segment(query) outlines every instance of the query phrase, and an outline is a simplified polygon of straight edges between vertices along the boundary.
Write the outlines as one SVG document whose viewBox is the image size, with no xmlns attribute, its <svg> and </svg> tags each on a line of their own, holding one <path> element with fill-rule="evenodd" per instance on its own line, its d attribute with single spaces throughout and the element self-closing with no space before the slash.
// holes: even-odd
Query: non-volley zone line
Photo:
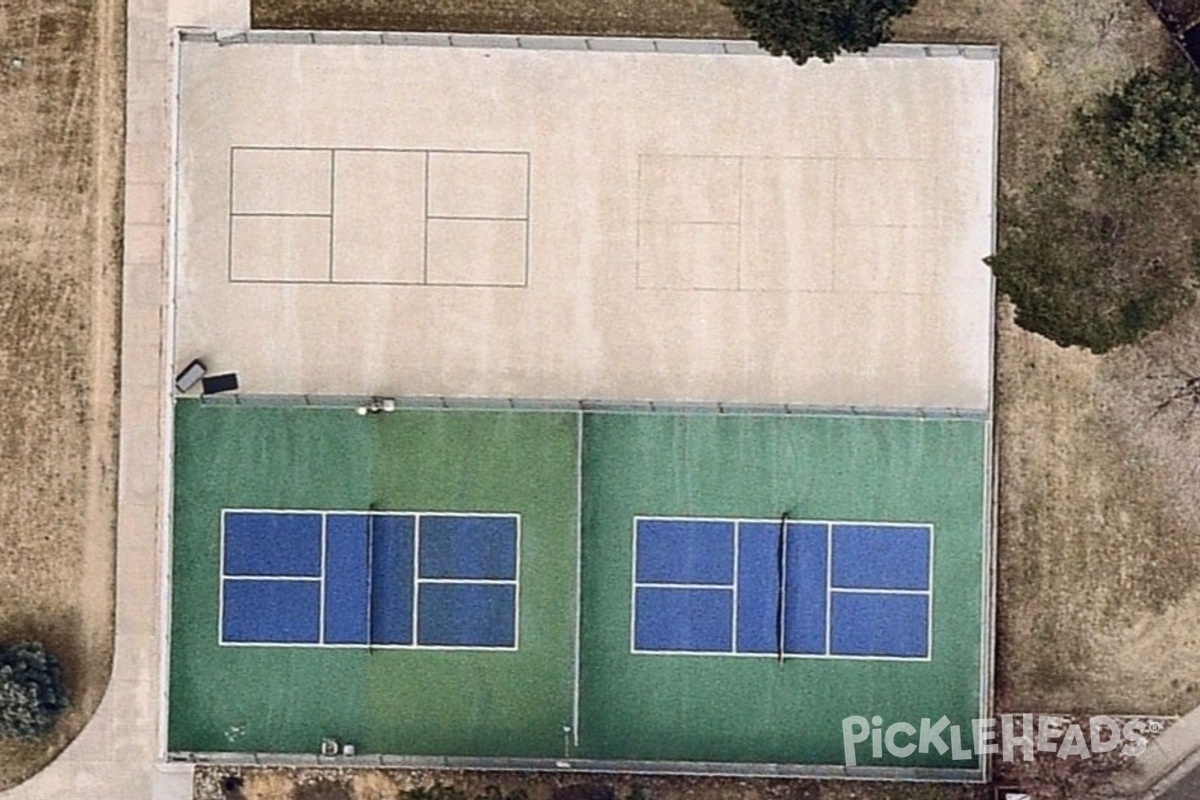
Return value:
<svg viewBox="0 0 1200 800">
<path fill-rule="evenodd" d="M 634 653 L 919 660 L 929 660 L 932 651 L 933 525 L 918 523 L 735 519 L 643 516 L 634 519 L 631 648 Z"/>
<path fill-rule="evenodd" d="M 519 612 L 520 516 L 514 513 L 338 511 L 305 511 L 225 509 L 221 519 L 220 644 L 247 646 L 410 648 L 514 650 L 518 648 Z"/>
</svg>

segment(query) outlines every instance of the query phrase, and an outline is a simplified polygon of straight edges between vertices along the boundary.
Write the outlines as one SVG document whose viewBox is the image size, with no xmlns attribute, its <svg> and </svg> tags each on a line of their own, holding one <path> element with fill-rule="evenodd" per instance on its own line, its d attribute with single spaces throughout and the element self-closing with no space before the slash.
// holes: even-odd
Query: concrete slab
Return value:
<svg viewBox="0 0 1200 800">
<path fill-rule="evenodd" d="M 636 284 L 639 289 L 672 290 L 682 292 L 697 290 L 715 290 L 734 291 L 738 289 L 738 255 L 740 231 L 737 223 L 673 222 L 642 222 L 639 227 L 639 240 Z"/>
<path fill-rule="evenodd" d="M 255 281 L 279 283 L 302 282 L 326 282 L 330 280 L 331 220 L 326 216 L 275 215 L 234 216 L 231 221 L 229 272 L 232 281 Z"/>
<path fill-rule="evenodd" d="M 640 222 L 739 223 L 741 202 L 742 158 L 668 155 L 645 155 L 639 159 L 638 185 L 640 198 L 639 217 Z"/>
<path fill-rule="evenodd" d="M 434 33 L 392 33 L 386 32 L 382 34 L 383 44 L 394 45 L 425 46 L 450 46 L 450 38 L 449 34 Z M 515 46 L 515 39 L 509 39 L 514 43 L 509 46 Z"/>
<path fill-rule="evenodd" d="M 689 39 L 659 39 L 657 43 L 657 49 L 661 52 L 692 54 L 722 55 L 726 52 L 724 42 L 716 41 Z"/>
<path fill-rule="evenodd" d="M 309 44 L 315 42 L 313 31 L 300 31 L 280 30 L 258 31 L 251 30 L 245 32 L 246 40 L 252 43 L 274 43 Z"/>
<path fill-rule="evenodd" d="M 530 160 L 528 153 L 484 152 L 450 152 L 430 152 L 427 157 L 427 212 L 430 216 L 525 219 L 528 213 Z"/>
<path fill-rule="evenodd" d="M 431 285 L 454 285 L 466 287 L 524 287 L 527 281 L 525 244 L 526 240 L 526 223 L 522 220 L 450 218 L 444 219 L 431 219 L 427 221 L 428 249 L 426 272 L 426 282 Z"/>
<path fill-rule="evenodd" d="M 164 183 L 156 181 L 135 182 L 127 180 L 125 196 L 125 222 L 131 224 L 161 224 L 165 217 L 165 199 L 166 189 Z M 161 130 L 165 136 L 165 127 Z"/>
<path fill-rule="evenodd" d="M 169 25 L 177 27 L 198 27 L 216 30 L 244 30 L 250 28 L 250 0 L 172 0 L 160 3 L 168 9 L 167 20 Z"/>
<path fill-rule="evenodd" d="M 608 37 L 596 37 L 587 39 L 588 48 L 598 51 L 635 52 L 654 52 L 656 49 L 654 40 L 641 38 Z"/>
<path fill-rule="evenodd" d="M 745 159 L 742 163 L 739 221 L 741 225 L 740 286 L 749 290 L 822 292 L 836 290 L 831 276 L 834 270 L 836 159 Z M 885 261 L 880 270 L 887 272 L 889 266 Z"/>
<path fill-rule="evenodd" d="M 992 310 L 991 277 L 981 259 L 991 252 L 996 62 L 955 57 L 850 58 L 800 69 L 784 59 L 725 55 L 529 50 L 476 36 L 468 47 L 270 45 L 223 48 L 202 41 L 182 44 L 177 356 L 204 353 L 240 372 L 246 392 L 542 397 L 982 409 L 989 403 Z M 362 167 L 334 197 L 334 248 L 324 285 L 231 284 L 227 268 L 232 230 L 238 276 L 318 278 L 324 242 L 247 221 L 229 208 L 230 163 L 249 147 L 321 149 L 339 164 L 399 151 L 428 153 L 424 225 L 415 222 L 416 177 Z M 520 184 L 518 156 L 493 159 L 487 153 L 527 154 L 527 184 Z M 416 253 L 424 254 L 422 281 L 414 285 Z M 325 172 L 300 170 L 319 185 Z"/>
<path fill-rule="evenodd" d="M 299 148 L 270 148 L 266 149 L 235 149 L 231 155 L 232 187 L 231 214 L 330 214 L 332 208 L 333 172 L 331 151 Z"/>
<path fill-rule="evenodd" d="M 424 280 L 425 264 L 426 186 L 425 182 L 428 154 L 414 151 L 343 151 L 336 157 L 333 206 L 338 211 L 333 217 L 333 280 L 350 282 L 419 283 Z M 380 226 L 380 219 L 387 220 L 387 225 Z"/>
<path fill-rule="evenodd" d="M 582 50 L 587 49 L 587 40 L 580 37 L 529 36 L 522 36 L 518 38 L 522 47 L 533 49 L 562 50 Z"/>
</svg>

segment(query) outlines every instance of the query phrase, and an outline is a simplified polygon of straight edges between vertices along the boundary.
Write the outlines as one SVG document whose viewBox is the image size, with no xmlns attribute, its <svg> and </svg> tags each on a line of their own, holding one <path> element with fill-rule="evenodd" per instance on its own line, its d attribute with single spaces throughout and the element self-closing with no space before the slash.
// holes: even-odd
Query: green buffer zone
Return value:
<svg viewBox="0 0 1200 800">
<path fill-rule="evenodd" d="M 855 715 L 914 725 L 945 716 L 966 731 L 983 714 L 988 457 L 985 421 L 851 416 L 415 410 L 359 417 L 350 410 L 206 405 L 185 399 L 176 405 L 169 748 L 172 752 L 314 753 L 325 736 L 354 744 L 360 753 L 505 759 L 576 759 L 808 765 L 843 765 L 842 719 Z M 515 647 L 496 649 L 222 644 L 222 514 L 228 509 L 355 511 L 516 515 L 520 522 Z M 735 652 L 645 652 L 635 638 L 635 532 L 640 518 L 707 519 L 715 536 L 738 520 L 783 520 L 907 523 L 929 531 L 928 584 L 898 591 L 904 603 L 928 604 L 929 633 L 918 658 Z M 735 580 L 720 574 L 719 544 L 671 558 L 690 587 L 662 608 L 698 614 L 737 607 Z M 950 752 L 874 759 L 866 743 L 856 751 L 859 766 L 980 769 L 979 761 L 952 761 Z M 638 581 L 656 593 L 651 539 L 643 539 Z M 854 560 L 846 558 L 839 569 L 853 581 Z"/>
</svg>

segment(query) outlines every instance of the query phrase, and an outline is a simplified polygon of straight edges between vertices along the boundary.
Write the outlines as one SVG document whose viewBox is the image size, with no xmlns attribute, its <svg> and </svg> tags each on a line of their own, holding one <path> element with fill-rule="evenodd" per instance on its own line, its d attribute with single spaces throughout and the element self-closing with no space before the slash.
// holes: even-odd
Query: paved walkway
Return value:
<svg viewBox="0 0 1200 800">
<path fill-rule="evenodd" d="M 1134 770 L 1123 777 L 1121 788 L 1131 797 L 1158 800 L 1194 800 L 1200 797 L 1200 706 L 1187 714 L 1154 740 L 1143 755 L 1138 758 Z"/>
<path fill-rule="evenodd" d="M 116 636 L 113 672 L 108 690 L 94 718 L 56 761 L 26 783 L 0 795 L 3 800 L 186 800 L 191 797 L 192 767 L 162 763 L 161 726 L 164 720 L 163 652 L 165 609 L 162 599 L 163 510 L 167 431 L 169 355 L 164 316 L 168 294 L 166 250 L 171 124 L 168 107 L 172 83 L 172 26 L 200 25 L 241 30 L 249 26 L 249 0 L 129 0 L 127 28 L 127 107 L 124 275 L 122 313 L 120 450 L 118 490 Z"/>
</svg>

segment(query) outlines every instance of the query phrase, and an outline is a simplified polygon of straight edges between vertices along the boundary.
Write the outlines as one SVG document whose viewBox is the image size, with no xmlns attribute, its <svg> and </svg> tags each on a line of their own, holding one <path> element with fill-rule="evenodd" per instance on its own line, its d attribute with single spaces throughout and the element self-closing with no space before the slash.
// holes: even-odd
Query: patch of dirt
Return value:
<svg viewBox="0 0 1200 800">
<path fill-rule="evenodd" d="M 0 533 L 0 640 L 41 639 L 63 664 L 73 706 L 50 739 L 34 743 L 0 742 L 0 790 L 23 780 L 52 760 L 92 716 L 108 684 L 113 648 L 117 388 L 116 379 L 121 238 L 120 215 L 123 127 L 123 4 L 115 0 L 93 3 L 59 0 L 30 3 L 0 0 L 0 108 L 5 109 L 0 130 L 0 391 L 6 406 L 0 417 Z"/>
<path fill-rule="evenodd" d="M 481 32 L 501 33 L 702 37 L 744 37 L 732 14 L 716 0 L 523 0 L 407 0 L 401 4 L 391 0 L 255 0 L 251 3 L 253 28 L 306 28 L 321 29 Z"/>
<path fill-rule="evenodd" d="M 249 768 L 198 766 L 195 775 L 193 800 L 236 800 L 222 792 L 221 783 L 230 776 L 243 777 L 244 787 L 237 800 L 298 800 L 299 795 L 290 794 L 309 784 L 350 789 L 347 800 L 402 800 L 411 790 L 453 786 L 452 792 L 466 800 L 514 800 L 520 792 L 529 800 L 551 800 L 566 787 L 578 792 L 584 786 L 594 793 L 613 793 L 620 800 L 688 800 L 709 797 L 725 800 L 983 800 L 991 798 L 990 788 L 980 786 L 840 781 L 785 780 L 674 776 L 628 776 L 523 772 L 472 772 L 329 767 L 316 769 L 277 767 Z M 332 793 L 330 800 L 342 797 Z"/>
</svg>

